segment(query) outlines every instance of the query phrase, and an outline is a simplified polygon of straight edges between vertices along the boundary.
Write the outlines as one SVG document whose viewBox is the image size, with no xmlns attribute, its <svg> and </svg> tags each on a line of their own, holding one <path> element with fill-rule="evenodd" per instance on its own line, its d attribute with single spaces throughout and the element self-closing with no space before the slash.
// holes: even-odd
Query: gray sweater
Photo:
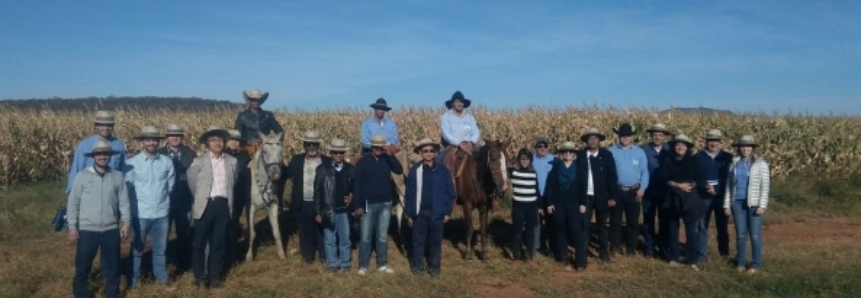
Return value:
<svg viewBox="0 0 861 298">
<path fill-rule="evenodd" d="M 104 231 L 118 228 L 120 219 L 127 226 L 130 222 L 130 204 L 126 186 L 122 172 L 111 169 L 103 174 L 98 174 L 92 166 L 78 172 L 68 198 L 67 211 L 68 228 L 89 231 Z"/>
</svg>

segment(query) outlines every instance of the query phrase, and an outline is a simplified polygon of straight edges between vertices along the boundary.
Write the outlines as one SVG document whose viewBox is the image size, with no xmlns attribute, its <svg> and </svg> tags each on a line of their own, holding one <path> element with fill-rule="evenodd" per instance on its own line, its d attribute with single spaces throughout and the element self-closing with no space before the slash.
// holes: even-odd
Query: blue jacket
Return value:
<svg viewBox="0 0 861 298">
<path fill-rule="evenodd" d="M 733 157 L 731 154 L 721 150 L 714 159 L 704 150 L 700 151 L 694 155 L 698 161 L 703 172 L 703 176 L 707 183 L 718 183 L 714 187 L 717 194 L 715 197 L 722 198 L 726 183 L 729 167 L 732 163 Z M 714 198 L 714 197 L 701 190 L 700 195 L 703 198 Z"/>
<path fill-rule="evenodd" d="M 434 170 L 430 173 L 422 173 L 423 175 L 432 174 L 433 199 L 432 215 L 433 219 L 439 219 L 450 215 L 453 210 L 453 204 L 456 199 L 454 187 L 452 183 L 451 174 L 449 170 L 440 163 L 434 163 Z M 404 200 L 405 211 L 409 217 L 414 218 L 418 216 L 419 207 L 422 205 L 418 200 L 428 198 L 420 198 L 419 184 L 422 182 L 418 178 L 418 172 L 422 167 L 423 163 L 419 162 L 411 167 L 406 183 L 406 192 Z"/>
</svg>

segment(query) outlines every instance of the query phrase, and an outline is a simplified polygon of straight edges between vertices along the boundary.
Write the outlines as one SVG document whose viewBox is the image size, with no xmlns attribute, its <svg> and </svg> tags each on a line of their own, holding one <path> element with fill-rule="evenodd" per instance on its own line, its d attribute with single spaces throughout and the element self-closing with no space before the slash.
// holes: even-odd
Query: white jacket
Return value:
<svg viewBox="0 0 861 298">
<path fill-rule="evenodd" d="M 762 158 L 757 155 L 752 155 L 753 163 L 750 170 L 750 175 L 748 187 L 747 202 L 748 206 L 767 209 L 769 201 L 770 179 L 770 172 L 768 163 Z M 736 174 L 735 170 L 741 157 L 735 157 L 729 169 L 725 191 L 724 208 L 730 208 L 731 204 L 735 199 Z"/>
</svg>

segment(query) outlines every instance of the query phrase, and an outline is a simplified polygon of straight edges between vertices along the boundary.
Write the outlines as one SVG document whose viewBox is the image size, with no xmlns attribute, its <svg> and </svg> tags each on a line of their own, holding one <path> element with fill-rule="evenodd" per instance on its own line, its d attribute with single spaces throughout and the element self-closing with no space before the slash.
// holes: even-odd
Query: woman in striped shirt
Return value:
<svg viewBox="0 0 861 298">
<path fill-rule="evenodd" d="M 525 259 L 521 251 L 523 243 L 522 239 L 534 239 L 534 235 L 535 227 L 538 222 L 538 216 L 542 212 L 539 206 L 539 193 L 537 181 L 537 174 L 531 163 L 532 159 L 532 154 L 529 150 L 524 148 L 519 151 L 517 155 L 517 166 L 511 169 L 510 168 L 513 194 L 512 212 L 513 226 L 512 249 L 512 255 L 515 260 L 523 260 L 528 261 L 533 258 L 535 250 L 535 241 L 525 241 L 526 247 Z"/>
</svg>

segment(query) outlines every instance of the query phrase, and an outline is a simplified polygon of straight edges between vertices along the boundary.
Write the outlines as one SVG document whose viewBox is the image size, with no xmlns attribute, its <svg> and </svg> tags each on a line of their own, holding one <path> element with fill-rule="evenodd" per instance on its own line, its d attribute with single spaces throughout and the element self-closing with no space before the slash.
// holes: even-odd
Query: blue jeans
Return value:
<svg viewBox="0 0 861 298">
<path fill-rule="evenodd" d="M 129 286 L 136 286 L 140 278 L 142 258 L 147 236 L 150 233 L 152 240 L 152 268 L 156 282 L 162 284 L 167 283 L 168 279 L 168 273 L 166 267 L 166 260 L 165 253 L 167 244 L 169 229 L 169 216 L 158 218 L 139 218 L 133 219 L 132 246 L 133 264 L 131 278 L 129 281 Z"/>
<path fill-rule="evenodd" d="M 106 297 L 119 297 L 120 293 L 119 287 L 120 281 L 120 233 L 118 229 L 112 229 L 105 231 L 79 231 L 79 240 L 77 241 L 75 257 L 75 274 L 73 280 L 73 293 L 74 297 L 90 297 L 91 294 L 88 288 L 88 283 L 96 253 L 100 251 L 101 263 L 101 276 L 106 280 Z"/>
<path fill-rule="evenodd" d="M 667 209 L 661 209 L 661 232 L 663 235 L 665 230 L 667 234 L 662 237 L 669 250 L 665 253 L 666 260 L 672 262 L 678 262 L 680 258 L 679 226 L 681 219 L 681 215 L 672 208 Z M 697 250 L 698 246 L 698 221 L 693 221 L 688 223 L 684 223 L 684 227 L 686 236 L 685 251 L 685 258 L 687 263 L 691 265 L 696 265 L 699 259 Z"/>
<path fill-rule="evenodd" d="M 717 238 L 718 249 L 721 256 L 725 256 L 729 254 L 728 216 L 727 218 L 722 207 L 723 200 L 718 197 L 714 199 L 710 196 L 700 194 L 703 204 L 707 205 L 708 211 L 704 218 L 700 219 L 698 225 L 699 234 L 698 237 L 698 253 L 700 260 L 705 260 L 708 254 L 708 242 L 709 238 L 708 231 L 712 215 L 714 215 Z"/>
<path fill-rule="evenodd" d="M 413 248 L 411 256 L 411 267 L 413 272 L 417 274 L 427 269 L 430 274 L 438 276 L 441 272 L 441 249 L 444 224 L 444 218 L 433 219 L 430 210 L 421 210 L 417 217 L 413 218 L 412 237 L 412 242 Z M 426 245 L 428 249 L 426 254 L 425 251 Z"/>
<path fill-rule="evenodd" d="M 736 266 L 745 266 L 747 262 L 747 241 L 749 236 L 752 246 L 752 259 L 751 268 L 759 270 L 761 268 L 763 244 L 762 241 L 762 233 L 763 215 L 756 215 L 756 211 L 757 207 L 749 207 L 746 200 L 735 200 L 731 207 L 736 230 L 737 257 Z"/>
<path fill-rule="evenodd" d="M 328 268 L 339 268 L 347 270 L 351 267 L 351 249 L 349 215 L 345 212 L 336 212 L 334 216 L 335 223 L 325 223 L 323 230 L 326 262 Z"/>
<path fill-rule="evenodd" d="M 360 224 L 361 232 L 361 239 L 359 249 L 359 268 L 368 268 L 371 251 L 372 239 L 376 239 L 375 245 L 377 262 L 377 267 L 387 266 L 388 262 L 387 250 L 388 230 L 391 217 L 391 201 L 386 202 L 372 203 L 367 203 L 367 207 L 365 213 L 361 218 Z"/>
</svg>

